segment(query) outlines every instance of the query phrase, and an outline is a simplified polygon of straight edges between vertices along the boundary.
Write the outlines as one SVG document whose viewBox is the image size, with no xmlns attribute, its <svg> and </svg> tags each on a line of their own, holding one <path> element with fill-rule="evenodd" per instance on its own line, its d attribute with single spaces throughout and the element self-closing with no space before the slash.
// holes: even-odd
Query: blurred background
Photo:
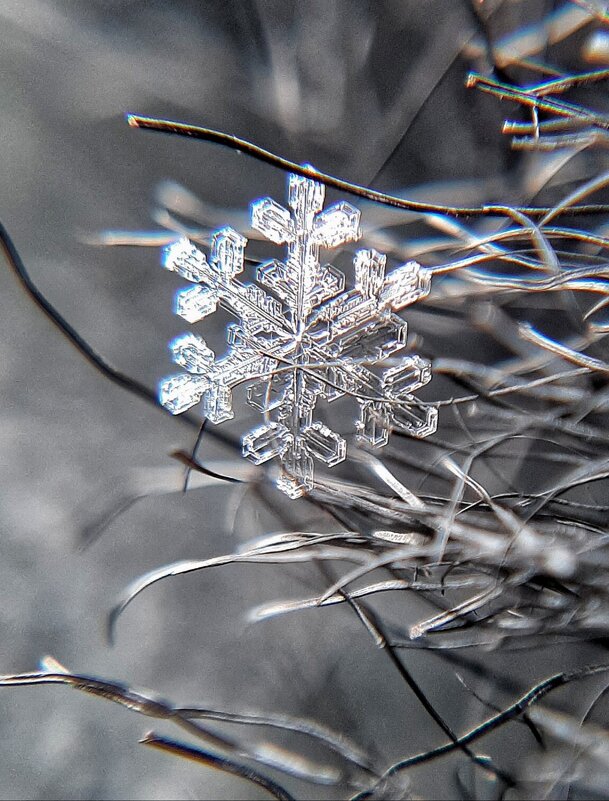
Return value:
<svg viewBox="0 0 609 801">
<path fill-rule="evenodd" d="M 268 194 L 283 202 L 286 178 L 279 171 L 216 146 L 133 130 L 125 123 L 125 112 L 178 119 L 239 135 L 288 158 L 378 189 L 449 204 L 517 202 L 523 195 L 528 155 L 513 153 L 500 130 L 506 111 L 496 99 L 464 87 L 469 69 L 488 70 L 481 19 L 497 42 L 520 47 L 541 30 L 566 26 L 553 42 L 565 64 L 582 66 L 599 24 L 600 3 L 415 0 L 249 0 L 157 2 L 152 0 L 0 0 L 0 214 L 36 283 L 73 326 L 112 364 L 151 387 L 172 370 L 167 342 L 185 329 L 171 309 L 179 280 L 160 268 L 160 253 L 143 234 L 162 231 L 168 208 L 211 228 L 224 222 L 246 227 L 249 201 Z M 253 626 L 246 621 L 247 610 L 269 600 L 310 595 L 324 586 L 312 567 L 242 565 L 166 581 L 141 596 L 120 619 L 113 648 L 105 640 L 105 616 L 130 580 L 169 561 L 227 554 L 250 539 L 285 528 L 285 501 L 276 494 L 265 504 L 250 490 L 226 484 L 140 498 L 83 549 L 83 533 L 140 488 L 180 486 L 183 469 L 169 454 L 192 447 L 196 432 L 109 383 L 91 368 L 36 309 L 7 268 L 0 271 L 0 673 L 34 670 L 40 658 L 49 653 L 68 668 L 150 688 L 178 704 L 300 715 L 345 732 L 384 765 L 443 740 L 349 609 L 318 610 Z M 35 687 L 0 692 L 0 798 L 265 798 L 265 794 L 239 780 L 137 745 L 149 722 L 117 706 L 58 687 Z M 458 731 L 487 715 L 436 654 L 408 652 L 409 668 Z M 598 656 L 593 645 L 566 645 L 536 651 L 477 655 L 490 670 L 510 675 L 518 687 Z M 438 768 L 413 774 L 415 796 L 430 797 L 496 797 L 496 788 L 459 789 L 455 757 Z M 431 326 L 421 334 L 427 354 L 460 355 L 469 347 L 496 354 L 485 338 L 454 340 L 454 332 Z M 203 439 L 200 457 L 221 462 L 228 473 L 243 469 L 239 457 L 210 437 Z M 290 526 L 329 526 L 304 500 L 289 506 Z M 345 787 L 322 788 L 294 781 L 291 790 L 299 797 L 345 797 Z M 257 418 L 241 401 L 235 419 L 222 428 L 237 439 Z M 391 213 L 362 203 L 363 223 L 379 236 Z M 525 757 L 527 742 L 506 732 L 504 746 L 511 760 Z M 204 334 L 219 350 L 226 320 L 219 315 Z M 509 475 L 526 475 L 526 451 L 509 463 Z M 399 613 L 416 622 L 422 608 L 417 598 Z M 589 160 L 563 181 L 594 174 L 596 165 Z M 142 246 L 106 246 L 121 241 L 141 242 Z M 409 231 L 421 235 L 417 220 L 409 220 Z"/>
</svg>

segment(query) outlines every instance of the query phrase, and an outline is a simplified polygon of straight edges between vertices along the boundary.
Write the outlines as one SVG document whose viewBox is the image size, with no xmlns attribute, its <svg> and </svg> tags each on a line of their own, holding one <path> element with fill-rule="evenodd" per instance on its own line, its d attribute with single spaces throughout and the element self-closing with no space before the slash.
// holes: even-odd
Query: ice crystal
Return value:
<svg viewBox="0 0 609 801">
<path fill-rule="evenodd" d="M 393 356 L 405 348 L 407 325 L 395 312 L 425 296 L 430 289 L 430 273 L 412 260 L 386 274 L 386 257 L 371 249 L 358 250 L 354 257 L 354 287 L 345 290 L 345 276 L 331 265 L 320 262 L 320 251 L 360 239 L 360 211 L 343 200 L 322 211 L 326 187 L 309 178 L 289 175 L 287 210 L 270 198 L 259 199 L 251 205 L 252 226 L 267 239 L 288 249 L 284 261 L 271 260 L 257 267 L 257 284 L 241 282 L 238 277 L 243 270 L 246 239 L 229 226 L 213 234 L 209 259 L 186 238 L 165 248 L 163 265 L 195 285 L 177 292 L 176 313 L 192 324 L 213 313 L 219 304 L 239 321 L 228 326 L 228 352 L 218 359 L 200 336 L 187 332 L 170 344 L 174 361 L 186 371 L 165 379 L 160 386 L 160 403 L 176 415 L 201 402 L 203 415 L 214 424 L 233 418 L 231 399 L 233 387 L 246 383 L 248 403 L 264 415 L 264 423 L 243 436 L 243 454 L 258 465 L 276 457 L 282 462 L 278 487 L 294 499 L 313 487 L 314 458 L 331 467 L 346 459 L 346 441 L 313 416 L 319 397 L 331 402 L 346 395 L 355 398 L 359 406 L 356 437 L 374 447 L 386 445 L 392 427 L 423 438 L 436 429 L 437 409 L 418 402 L 412 394 L 431 379 L 430 363 L 416 355 Z M 390 366 L 382 364 L 392 356 Z"/>
</svg>

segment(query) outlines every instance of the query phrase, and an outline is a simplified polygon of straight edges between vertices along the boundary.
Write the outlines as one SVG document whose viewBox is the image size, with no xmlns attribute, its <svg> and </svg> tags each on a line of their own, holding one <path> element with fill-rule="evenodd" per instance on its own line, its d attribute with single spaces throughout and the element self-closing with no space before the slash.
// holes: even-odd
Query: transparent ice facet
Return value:
<svg viewBox="0 0 609 801">
<path fill-rule="evenodd" d="M 244 250 L 247 239 L 230 227 L 225 227 L 213 235 L 211 241 L 211 259 L 212 263 L 222 274 L 227 279 L 231 279 L 237 274 L 243 271 L 244 263 Z"/>
<path fill-rule="evenodd" d="M 394 316 L 379 324 L 373 332 L 368 336 L 369 348 L 373 351 L 377 361 L 381 362 L 388 358 L 395 353 L 403 349 L 406 345 L 407 323 Z"/>
<path fill-rule="evenodd" d="M 257 271 L 257 279 L 262 285 L 276 293 L 282 300 L 286 301 L 289 296 L 286 292 L 287 287 L 285 286 L 287 269 L 285 264 L 277 260 L 274 260 L 261 264 Z"/>
<path fill-rule="evenodd" d="M 344 291 L 345 285 L 345 276 L 332 265 L 328 264 L 323 266 L 320 271 L 320 286 L 317 295 L 319 303 L 331 298 Z"/>
<path fill-rule="evenodd" d="M 289 211 L 281 206 L 272 199 L 267 197 L 254 202 L 251 206 L 251 211 L 252 227 L 256 229 L 271 241 L 277 244 L 282 244 L 291 241 L 294 237 L 294 226 Z"/>
<path fill-rule="evenodd" d="M 291 174 L 288 179 L 288 202 L 290 206 L 294 211 L 297 223 L 302 223 L 312 219 L 314 215 L 322 209 L 325 196 L 325 187 L 321 184 L 302 176 Z"/>
<path fill-rule="evenodd" d="M 429 271 L 422 269 L 418 263 L 411 261 L 394 270 L 388 275 L 381 292 L 381 301 L 390 304 L 393 309 L 398 310 L 420 299 L 429 293 L 431 284 L 431 276 Z"/>
<path fill-rule="evenodd" d="M 313 488 L 313 460 L 309 454 L 302 445 L 290 445 L 282 455 L 283 474 L 277 479 L 277 487 L 294 500 L 301 497 Z"/>
<path fill-rule="evenodd" d="M 217 362 L 215 371 L 216 377 L 229 387 L 244 382 L 248 377 L 257 378 L 269 374 L 276 368 L 276 361 L 269 355 L 261 354 L 257 349 L 253 348 L 247 333 L 241 326 L 233 324 L 227 327 L 227 341 L 230 346 L 229 353 Z"/>
<path fill-rule="evenodd" d="M 326 372 L 323 390 L 323 394 L 327 401 L 331 402 L 341 397 L 344 397 L 345 393 L 356 396 L 358 388 L 358 377 L 352 370 L 339 366 L 329 366 Z"/>
<path fill-rule="evenodd" d="M 244 333 L 244 328 L 238 324 L 229 324 L 227 327 L 227 333 L 226 337 L 227 343 L 230 347 L 231 356 L 236 356 L 235 347 L 239 353 L 246 348 L 247 342 L 246 336 Z"/>
<path fill-rule="evenodd" d="M 246 286 L 243 293 L 244 297 L 243 301 L 235 304 L 241 313 L 242 320 L 247 323 L 249 328 L 255 331 L 273 329 L 272 321 L 281 315 L 282 311 L 281 303 L 274 298 L 268 295 L 257 286 L 251 284 Z"/>
<path fill-rule="evenodd" d="M 284 375 L 276 375 L 268 380 L 262 381 L 258 381 L 249 386 L 247 392 L 247 399 L 249 404 L 261 412 L 266 413 L 271 411 L 279 406 L 283 403 L 287 385 L 288 378 Z"/>
<path fill-rule="evenodd" d="M 342 201 L 330 207 L 315 218 L 313 225 L 313 229 L 315 241 L 320 245 L 327 248 L 332 248 L 349 241 L 356 241 L 361 235 L 359 227 L 360 211 L 348 203 Z"/>
<path fill-rule="evenodd" d="M 246 434 L 243 438 L 243 455 L 248 458 L 256 464 L 261 464 L 275 457 L 280 455 L 286 446 L 286 441 L 289 436 L 285 427 L 273 422 L 269 424 L 261 426 Z"/>
<path fill-rule="evenodd" d="M 315 422 L 303 431 L 303 437 L 310 453 L 330 467 L 334 466 L 343 461 L 346 457 L 346 443 L 344 439 L 321 422 Z"/>
<path fill-rule="evenodd" d="M 417 438 L 424 438 L 434 433 L 437 427 L 438 411 L 436 407 L 426 406 L 415 405 L 399 407 L 394 413 L 393 418 L 393 427 L 410 435 Z"/>
<path fill-rule="evenodd" d="M 210 289 L 206 289 L 200 286 L 194 286 L 177 292 L 175 298 L 175 312 L 189 323 L 194 323 L 199 321 L 215 311 L 217 306 L 217 295 L 215 291 Z"/>
<path fill-rule="evenodd" d="M 412 393 L 426 384 L 431 380 L 431 366 L 428 361 L 418 356 L 411 356 L 404 359 L 401 363 L 387 370 L 383 376 L 383 386 L 391 397 L 399 397 L 406 393 Z"/>
<path fill-rule="evenodd" d="M 159 390 L 159 402 L 170 412 L 175 415 L 183 413 L 195 405 L 199 402 L 207 386 L 206 382 L 194 376 L 186 374 L 179 374 L 165 379 L 160 383 Z"/>
<path fill-rule="evenodd" d="M 358 437 L 366 442 L 373 447 L 381 447 L 387 444 L 389 435 L 390 421 L 390 413 L 387 405 L 380 402 L 369 401 L 360 404 L 360 419 L 357 421 L 356 426 Z"/>
<path fill-rule="evenodd" d="M 354 359 L 369 359 L 376 362 L 382 361 L 394 353 L 404 348 L 406 341 L 406 335 L 407 327 L 405 322 L 398 319 L 386 319 L 373 326 L 356 327 L 341 337 L 341 352 L 344 357 Z"/>
<path fill-rule="evenodd" d="M 354 260 L 355 274 L 355 284 L 356 288 L 362 296 L 368 299 L 378 297 L 383 285 L 385 277 L 386 256 L 378 253 L 378 251 L 372 250 L 360 250 L 356 252 Z"/>
<path fill-rule="evenodd" d="M 406 348 L 406 323 L 395 313 L 429 293 L 431 273 L 413 261 L 388 271 L 385 256 L 372 249 L 358 250 L 353 259 L 354 275 L 347 289 L 344 273 L 320 260 L 320 250 L 334 248 L 360 238 L 360 211 L 342 200 L 323 211 L 325 192 L 323 183 L 293 174 L 288 180 L 288 201 L 285 207 L 267 197 L 256 201 L 251 206 L 252 226 L 270 242 L 285 247 L 257 269 L 255 283 L 241 281 L 247 239 L 228 226 L 212 235 L 209 261 L 190 241 L 182 239 L 165 250 L 163 265 L 196 285 L 182 290 L 176 296 L 176 312 L 189 323 L 197 322 L 221 307 L 238 321 L 227 327 L 227 352 L 217 359 L 201 337 L 186 333 L 170 344 L 174 361 L 186 371 L 161 383 L 159 400 L 176 415 L 200 402 L 203 414 L 216 425 L 232 417 L 232 391 L 243 384 L 247 391 L 247 403 L 266 417 L 263 424 L 243 436 L 243 454 L 258 465 L 276 457 L 282 465 L 277 487 L 294 499 L 314 488 L 314 460 L 331 468 L 346 459 L 347 445 L 344 438 L 314 417 L 321 398 L 330 403 L 341 398 L 359 405 L 359 418 L 355 425 L 358 440 L 374 448 L 386 445 L 392 427 L 421 438 L 434 432 L 437 424 L 437 409 L 418 402 L 413 393 L 431 379 L 430 362 L 410 354 L 388 364 L 386 360 Z"/>
<path fill-rule="evenodd" d="M 191 333 L 187 333 L 173 340 L 170 344 L 174 362 L 185 368 L 189 373 L 202 374 L 207 374 L 214 361 L 214 353 L 206 344 L 204 340 L 200 337 Z"/>
<path fill-rule="evenodd" d="M 205 255 L 186 238 L 183 238 L 163 249 L 162 264 L 166 269 L 176 272 L 186 279 L 192 282 L 198 282 L 204 280 L 208 273 L 209 267 Z"/>
<path fill-rule="evenodd" d="M 213 423 L 218 424 L 232 418 L 234 415 L 232 408 L 230 388 L 219 384 L 213 384 L 205 393 L 203 399 L 203 410 L 205 417 Z"/>
</svg>

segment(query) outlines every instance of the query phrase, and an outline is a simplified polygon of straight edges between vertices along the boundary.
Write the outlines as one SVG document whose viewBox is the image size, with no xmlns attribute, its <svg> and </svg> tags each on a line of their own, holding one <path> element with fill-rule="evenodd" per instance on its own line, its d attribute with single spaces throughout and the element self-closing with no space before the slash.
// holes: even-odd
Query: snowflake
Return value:
<svg viewBox="0 0 609 801">
<path fill-rule="evenodd" d="M 289 175 L 288 210 L 267 197 L 251 205 L 252 226 L 271 242 L 288 247 L 285 261 L 272 260 L 257 267 L 257 284 L 241 282 L 238 277 L 243 270 L 246 238 L 228 226 L 212 235 L 210 260 L 186 238 L 166 247 L 162 264 L 195 285 L 177 292 L 176 313 L 192 324 L 213 313 L 219 304 L 239 321 L 228 326 L 228 353 L 218 359 L 202 338 L 189 332 L 170 343 L 174 361 L 186 371 L 165 379 L 160 385 L 160 403 L 176 415 L 201 402 L 203 415 L 214 424 L 233 418 L 231 400 L 233 387 L 246 383 L 248 403 L 264 415 L 264 423 L 243 437 L 243 454 L 258 465 L 277 456 L 282 465 L 277 487 L 294 499 L 313 487 L 313 458 L 331 467 L 346 459 L 346 440 L 313 417 L 319 397 L 331 402 L 343 396 L 355 397 L 359 405 L 356 437 L 374 447 L 386 445 L 392 427 L 422 438 L 436 431 L 437 409 L 418 402 L 411 394 L 431 380 L 430 363 L 414 354 L 391 359 L 389 368 L 382 363 L 405 347 L 407 325 L 395 312 L 429 294 L 431 273 L 412 260 L 386 274 L 386 257 L 373 250 L 358 250 L 354 256 L 355 279 L 353 289 L 345 289 L 345 276 L 331 265 L 320 262 L 320 251 L 360 239 L 360 211 L 344 201 L 323 210 L 325 186 L 304 177 Z"/>
</svg>

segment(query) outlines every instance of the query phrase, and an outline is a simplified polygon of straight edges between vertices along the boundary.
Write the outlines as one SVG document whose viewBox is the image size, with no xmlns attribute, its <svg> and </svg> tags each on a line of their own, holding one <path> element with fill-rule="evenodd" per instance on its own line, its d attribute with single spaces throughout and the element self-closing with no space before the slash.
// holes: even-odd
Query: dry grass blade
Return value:
<svg viewBox="0 0 609 801">
<path fill-rule="evenodd" d="M 211 767 L 239 777 L 263 789 L 279 801 L 294 801 L 293 797 L 283 787 L 249 767 L 192 746 L 149 732 L 139 743 L 173 755 L 192 760 L 207 767 Z"/>
<path fill-rule="evenodd" d="M 333 547 L 322 544 L 336 535 L 322 535 L 318 537 L 307 538 L 304 542 L 298 539 L 279 545 L 274 543 L 254 550 L 202 560 L 183 560 L 151 571 L 134 581 L 126 589 L 121 598 L 108 614 L 107 625 L 108 640 L 113 643 L 117 620 L 129 604 L 143 591 L 154 584 L 164 579 L 221 566 L 245 563 L 274 564 L 304 562 L 316 560 L 346 560 L 362 561 L 364 557 L 357 549 L 345 547 Z"/>
<path fill-rule="evenodd" d="M 371 797 L 375 789 L 383 782 L 401 772 L 415 766 L 420 765 L 451 753 L 460 745 L 473 743 L 522 714 L 552 691 L 567 684 L 592 676 L 608 672 L 609 665 L 595 665 L 574 671 L 557 674 L 537 684 L 514 703 L 499 713 L 491 717 L 465 734 L 458 738 L 458 742 L 450 743 L 395 763 L 385 771 L 380 781 L 375 783 L 371 788 L 353 797 L 352 801 L 361 801 Z"/>
<path fill-rule="evenodd" d="M 243 759 L 251 759 L 289 775 L 319 784 L 336 784 L 341 778 L 341 774 L 335 767 L 312 762 L 300 754 L 277 748 L 271 744 L 263 742 L 253 746 L 219 733 L 195 721 L 200 720 L 212 720 L 226 723 L 264 727 L 297 733 L 313 740 L 340 757 L 354 770 L 374 775 L 374 770 L 368 757 L 360 752 L 343 737 L 307 721 L 279 716 L 241 713 L 237 714 L 198 707 L 178 707 L 168 701 L 114 681 L 105 680 L 95 676 L 71 673 L 52 658 L 47 656 L 41 663 L 43 669 L 36 672 L 0 676 L 0 687 L 57 684 L 69 686 L 82 692 L 109 700 L 139 714 L 171 722 L 192 736 L 202 740 L 211 746 Z"/>
</svg>

